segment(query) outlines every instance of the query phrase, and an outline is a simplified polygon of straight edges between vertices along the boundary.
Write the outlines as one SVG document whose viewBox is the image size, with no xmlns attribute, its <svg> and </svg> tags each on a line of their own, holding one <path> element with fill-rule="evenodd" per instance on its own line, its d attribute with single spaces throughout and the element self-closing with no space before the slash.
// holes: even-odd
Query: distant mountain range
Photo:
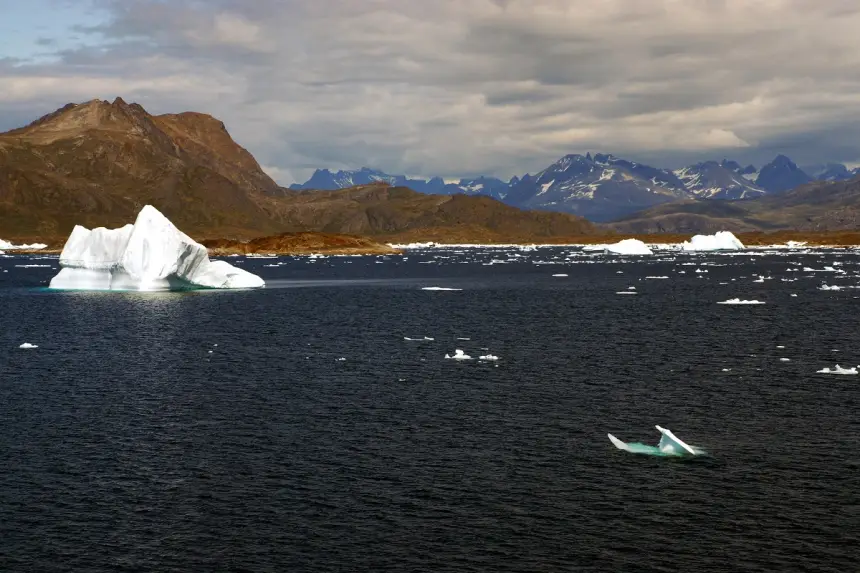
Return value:
<svg viewBox="0 0 860 573">
<path fill-rule="evenodd" d="M 759 170 L 752 165 L 743 166 L 732 160 L 706 161 L 675 170 L 662 169 L 605 154 L 568 154 L 535 175 L 528 174 L 505 181 L 490 177 L 463 179 L 455 183 L 445 181 L 441 178 L 422 179 L 390 174 L 369 168 L 332 172 L 326 169 L 318 169 L 306 183 L 292 185 L 290 189 L 318 189 L 331 190 L 376 182 L 409 187 L 421 193 L 449 195 L 455 194 L 486 195 L 520 208 L 558 211 L 576 214 L 594 221 L 610 221 L 650 207 L 686 199 L 738 200 L 785 192 L 807 183 L 818 181 L 844 181 L 860 175 L 860 168 L 849 170 L 844 164 L 832 163 L 801 168 L 784 155 L 779 155 Z"/>
<path fill-rule="evenodd" d="M 496 178 L 488 177 L 481 177 L 474 179 L 462 179 L 457 183 L 447 183 L 440 177 L 425 179 L 409 178 L 403 175 L 391 175 L 378 170 L 363 167 L 357 170 L 352 170 L 331 172 L 327 169 L 317 169 L 308 181 L 303 184 L 294 184 L 289 187 L 293 190 L 334 190 L 356 186 L 377 183 L 386 183 L 393 186 L 405 186 L 422 193 L 445 195 L 451 195 L 460 193 L 485 195 L 499 199 L 503 197 L 509 187 L 510 182 L 506 182 Z"/>
<path fill-rule="evenodd" d="M 687 200 L 659 205 L 628 216 L 606 225 L 618 232 L 640 234 L 667 233 L 675 234 L 696 233 L 711 233 L 725 229 L 737 232 L 763 231 L 768 232 L 787 229 L 806 232 L 829 232 L 855 230 L 860 228 L 860 177 L 848 180 L 834 181 L 817 181 L 801 185 L 783 193 L 769 193 L 756 198 L 734 201 Z"/>
</svg>

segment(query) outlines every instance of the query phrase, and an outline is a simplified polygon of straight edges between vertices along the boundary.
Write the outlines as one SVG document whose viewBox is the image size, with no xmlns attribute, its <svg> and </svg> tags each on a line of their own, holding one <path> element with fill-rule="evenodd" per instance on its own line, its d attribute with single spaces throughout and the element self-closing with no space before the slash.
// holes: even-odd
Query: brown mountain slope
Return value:
<svg viewBox="0 0 860 573">
<path fill-rule="evenodd" d="M 673 203 L 639 212 L 607 225 L 620 232 L 645 233 L 674 233 L 711 232 L 724 229 L 736 232 L 791 230 L 807 232 L 823 232 L 846 231 L 860 229 L 860 177 L 848 181 L 811 183 L 801 186 L 783 194 L 766 195 L 760 198 L 728 202 L 704 200 Z"/>
<path fill-rule="evenodd" d="M 220 122 L 199 114 L 180 114 L 173 116 L 151 116 L 137 104 L 127 104 L 119 98 L 112 103 L 96 100 L 77 105 L 71 104 L 24 127 L 0 135 L 0 230 L 9 235 L 52 236 L 68 234 L 74 224 L 116 226 L 130 222 L 143 204 L 153 204 L 191 233 L 208 229 L 243 230 L 256 227 L 264 232 L 277 230 L 258 204 L 257 197 L 283 193 L 246 151 L 233 142 Z"/>
<path fill-rule="evenodd" d="M 559 213 L 521 210 L 504 204 L 491 198 L 461 195 L 432 195 L 419 193 L 404 187 L 392 187 L 385 184 L 375 184 L 334 191 L 299 191 L 282 198 L 270 198 L 267 203 L 283 228 L 292 231 L 312 231 L 366 235 L 394 240 L 400 237 L 425 237 L 421 240 L 438 240 L 438 236 L 469 238 L 473 240 L 530 240 L 534 238 L 594 234 L 600 232 L 595 226 L 580 217 Z"/>
<path fill-rule="evenodd" d="M 378 237 L 419 236 L 426 231 L 436 240 L 448 235 L 462 241 L 501 241 L 590 234 L 600 231 L 580 217 L 555 213 L 522 211 L 485 197 L 423 195 L 407 189 L 376 185 L 336 191 L 291 192 L 280 187 L 262 170 L 251 154 L 234 142 L 221 122 L 207 115 L 192 112 L 152 116 L 139 105 L 117 98 L 113 103 L 97 100 L 81 104 L 70 104 L 21 128 L 0 134 L 0 238 L 61 243 L 75 225 L 117 227 L 133 221 L 141 206 L 152 203 L 182 230 L 197 238 L 244 238 L 300 231 L 372 235 Z"/>
</svg>

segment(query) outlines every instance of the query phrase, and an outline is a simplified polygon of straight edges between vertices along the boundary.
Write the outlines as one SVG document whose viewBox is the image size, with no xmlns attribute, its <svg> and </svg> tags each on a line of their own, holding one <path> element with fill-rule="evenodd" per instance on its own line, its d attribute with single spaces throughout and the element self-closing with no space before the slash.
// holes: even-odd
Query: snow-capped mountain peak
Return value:
<svg viewBox="0 0 860 573">
<path fill-rule="evenodd" d="M 693 195 L 700 198 L 721 199 L 736 199 L 749 198 L 762 195 L 765 191 L 746 178 L 742 172 L 749 170 L 741 167 L 737 162 L 723 160 L 722 162 L 706 161 L 682 168 L 674 171 L 675 175 L 682 181 L 686 189 Z"/>
</svg>

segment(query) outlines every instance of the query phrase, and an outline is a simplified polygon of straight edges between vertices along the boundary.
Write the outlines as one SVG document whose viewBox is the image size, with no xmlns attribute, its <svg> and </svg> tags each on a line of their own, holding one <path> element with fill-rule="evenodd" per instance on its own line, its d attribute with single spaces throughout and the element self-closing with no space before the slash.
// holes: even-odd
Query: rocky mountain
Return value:
<svg viewBox="0 0 860 573">
<path fill-rule="evenodd" d="M 505 196 L 505 202 L 522 208 L 551 210 L 574 213 L 594 221 L 603 221 L 651 206 L 688 197 L 683 183 L 674 173 L 603 154 L 585 155 L 574 154 L 566 156 L 535 175 L 524 175 Z"/>
<path fill-rule="evenodd" d="M 462 179 L 456 183 L 448 183 L 440 177 L 434 177 L 429 179 L 411 178 L 404 175 L 391 175 L 379 170 L 364 167 L 356 170 L 342 170 L 334 172 L 327 169 L 317 169 L 308 181 L 302 184 L 294 184 L 289 187 L 293 190 L 333 190 L 376 183 L 385 183 L 396 186 L 405 186 L 422 193 L 449 195 L 458 193 L 487 195 L 499 199 L 503 197 L 509 187 L 509 183 L 496 178 L 482 176 L 475 179 Z"/>
<path fill-rule="evenodd" d="M 707 161 L 679 169 L 674 171 L 675 175 L 681 180 L 689 193 L 698 198 L 734 200 L 755 197 L 762 195 L 767 192 L 753 182 L 757 173 L 754 166 L 741 167 L 737 162 L 725 160 L 720 162 L 712 161 Z"/>
<path fill-rule="evenodd" d="M 568 237 L 602 233 L 600 229 L 583 218 L 563 213 L 520 210 L 485 196 L 422 194 L 406 187 L 393 187 L 383 183 L 330 191 L 298 191 L 285 198 L 275 198 L 271 201 L 280 207 L 282 223 L 286 231 L 309 231 L 363 235 L 395 241 L 431 240 L 455 242 L 489 241 L 527 241 L 552 237 Z"/>
<path fill-rule="evenodd" d="M 813 180 L 820 181 L 840 181 L 847 180 L 855 176 L 860 175 L 860 167 L 850 170 L 845 165 L 837 163 L 825 163 L 827 164 L 814 165 L 803 167 L 802 170 L 810 176 Z"/>
<path fill-rule="evenodd" d="M 811 182 L 782 193 L 769 193 L 756 198 L 729 202 L 723 201 L 691 200 L 662 205 L 626 217 L 607 225 L 617 231 L 631 233 L 709 233 L 723 229 L 735 232 L 770 231 L 789 229 L 808 232 L 830 232 L 860 229 L 860 175 L 848 180 L 829 182 Z"/>
<path fill-rule="evenodd" d="M 143 204 L 152 204 L 184 231 L 197 238 L 248 238 L 294 232 L 366 234 L 382 237 L 455 237 L 467 241 L 490 240 L 531 240 L 538 237 L 571 236 L 600 232 L 591 223 L 570 214 L 526 212 L 485 196 L 421 194 L 404 187 L 393 187 L 383 182 L 337 191 L 292 191 L 282 188 L 264 173 L 254 158 L 231 138 L 223 123 L 208 115 L 190 112 L 165 115 L 151 115 L 139 105 L 118 98 L 112 102 L 96 100 L 80 104 L 70 104 L 24 127 L 0 134 L 0 237 L 28 243 L 43 242 L 61 245 L 74 225 L 119 227 L 133 220 Z M 468 182 L 474 191 L 496 183 L 488 178 Z"/>
<path fill-rule="evenodd" d="M 767 191 L 773 193 L 781 193 L 814 180 L 786 156 L 782 155 L 778 155 L 774 160 L 762 167 L 756 179 L 756 184 Z"/>
<path fill-rule="evenodd" d="M 520 208 L 552 210 L 577 214 L 594 221 L 608 221 L 653 206 L 685 199 L 737 200 L 754 198 L 769 193 L 779 193 L 810 181 L 840 181 L 860 173 L 860 169 L 848 170 L 844 165 L 832 163 L 811 168 L 809 175 L 785 156 L 778 156 L 759 171 L 752 165 L 743 166 L 732 160 L 706 161 L 675 170 L 662 169 L 605 154 L 567 155 L 538 173 L 515 177 L 507 182 L 487 177 L 445 184 L 439 177 L 428 180 L 394 176 L 365 168 L 359 170 L 331 172 L 319 169 L 306 184 L 294 185 L 294 189 L 335 189 L 351 185 L 381 181 L 409 187 L 422 193 L 451 194 L 459 193 L 488 195 Z"/>
</svg>

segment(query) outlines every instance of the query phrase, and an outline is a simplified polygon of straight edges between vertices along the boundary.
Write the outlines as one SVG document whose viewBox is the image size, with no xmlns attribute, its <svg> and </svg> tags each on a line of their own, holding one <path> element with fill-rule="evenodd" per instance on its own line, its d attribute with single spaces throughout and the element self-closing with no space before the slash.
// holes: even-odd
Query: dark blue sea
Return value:
<svg viewBox="0 0 860 573">
<path fill-rule="evenodd" d="M 266 279 L 267 289 L 136 294 L 48 291 L 45 285 L 57 271 L 57 257 L 0 257 L 0 572 L 186 572 L 417 571 L 448 572 L 647 571 L 859 571 L 860 560 L 860 376 L 824 374 L 819 369 L 860 365 L 858 334 L 860 253 L 835 251 L 692 255 L 667 253 L 639 258 L 583 254 L 572 248 L 423 250 L 391 257 L 273 258 L 228 259 Z M 657 423 L 709 455 L 692 458 L 643 457 L 617 450 L 606 436 L 657 445 Z M 731 298 L 765 302 L 759 305 L 720 305 Z M 459 348 L 474 360 L 445 360 Z"/>
</svg>

